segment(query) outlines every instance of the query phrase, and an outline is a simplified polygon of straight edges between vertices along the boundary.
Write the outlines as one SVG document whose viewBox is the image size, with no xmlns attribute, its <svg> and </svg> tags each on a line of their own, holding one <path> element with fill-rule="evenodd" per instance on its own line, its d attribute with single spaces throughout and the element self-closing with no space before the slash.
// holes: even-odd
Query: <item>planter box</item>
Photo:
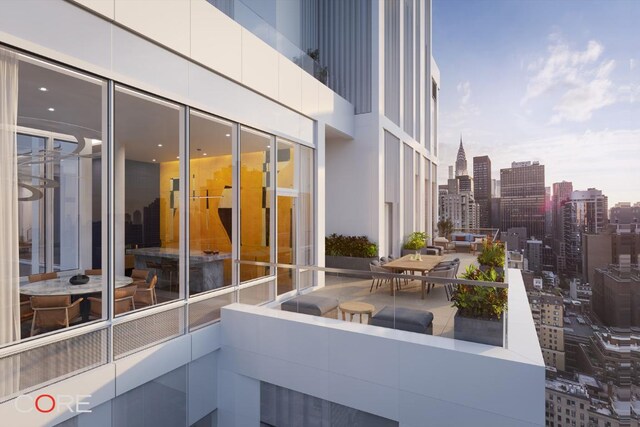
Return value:
<svg viewBox="0 0 640 427">
<path fill-rule="evenodd" d="M 326 255 L 325 258 L 325 266 L 328 268 L 335 268 L 355 270 L 370 271 L 369 265 L 373 260 L 377 260 L 377 257 L 365 258 L 356 257 L 334 256 L 330 256 Z M 366 276 L 354 275 L 345 275 L 351 277 L 358 277 L 363 278 Z M 334 273 L 327 273 L 330 274 L 336 274 Z"/>
<path fill-rule="evenodd" d="M 502 267 L 495 267 L 494 269 L 498 275 L 504 275 L 504 268 Z M 479 268 L 481 271 L 485 272 L 491 269 L 491 267 L 484 265 L 480 265 Z"/>
<path fill-rule="evenodd" d="M 503 334 L 504 314 L 500 320 L 489 320 L 465 317 L 461 316 L 456 312 L 454 320 L 454 337 L 455 339 L 468 341 L 502 347 L 503 345 Z"/>
</svg>

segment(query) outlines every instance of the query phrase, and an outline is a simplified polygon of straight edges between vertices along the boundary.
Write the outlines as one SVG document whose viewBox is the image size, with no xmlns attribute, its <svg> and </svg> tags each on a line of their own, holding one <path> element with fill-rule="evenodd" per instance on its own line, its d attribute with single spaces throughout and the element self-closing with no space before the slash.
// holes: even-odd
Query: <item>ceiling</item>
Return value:
<svg viewBox="0 0 640 427">
<path fill-rule="evenodd" d="M 72 135 L 79 140 L 83 138 L 99 140 L 103 139 L 102 125 L 103 111 L 106 107 L 105 95 L 106 81 L 98 79 L 38 61 L 21 60 L 19 67 L 19 89 L 18 126 Z M 114 105 L 115 142 L 117 146 L 125 147 L 127 159 L 145 162 L 157 162 L 176 161 L 179 151 L 181 106 L 122 87 L 116 86 Z M 232 124 L 200 113 L 192 113 L 190 123 L 190 157 L 231 155 Z M 270 143 L 270 135 L 243 128 L 241 134 L 242 152 L 264 151 Z M 94 149 L 99 150 L 99 144 Z"/>
</svg>

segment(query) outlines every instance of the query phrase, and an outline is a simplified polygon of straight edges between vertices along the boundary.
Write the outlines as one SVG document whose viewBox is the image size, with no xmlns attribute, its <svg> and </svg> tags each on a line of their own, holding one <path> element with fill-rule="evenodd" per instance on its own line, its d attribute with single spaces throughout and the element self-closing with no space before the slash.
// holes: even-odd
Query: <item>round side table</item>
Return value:
<svg viewBox="0 0 640 427">
<path fill-rule="evenodd" d="M 372 315 L 375 308 L 373 305 L 367 303 L 356 301 L 347 301 L 339 304 L 339 308 L 342 313 L 343 320 L 346 320 L 346 314 L 348 313 L 350 316 L 350 321 L 352 321 L 355 314 L 360 314 L 360 323 L 362 323 L 362 317 L 364 314 L 368 315 L 370 320 Z"/>
</svg>

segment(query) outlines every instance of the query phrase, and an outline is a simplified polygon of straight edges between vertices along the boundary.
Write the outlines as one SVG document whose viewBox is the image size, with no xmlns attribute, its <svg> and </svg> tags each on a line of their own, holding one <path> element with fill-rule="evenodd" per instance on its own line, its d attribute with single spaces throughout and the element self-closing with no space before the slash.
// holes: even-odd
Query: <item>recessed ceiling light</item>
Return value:
<svg viewBox="0 0 640 427">
<path fill-rule="evenodd" d="M 156 145 L 159 147 L 160 147 L 164 146 L 161 144 Z"/>
<path fill-rule="evenodd" d="M 101 145 L 102 143 L 102 141 L 97 139 L 90 139 L 92 146 Z"/>
<path fill-rule="evenodd" d="M 48 90 L 46 87 L 40 87 L 39 90 L 45 92 Z"/>
<path fill-rule="evenodd" d="M 152 159 L 152 162 L 156 162 L 156 159 Z"/>
<path fill-rule="evenodd" d="M 51 107 L 47 109 L 49 110 L 48 111 L 52 112 L 56 110 L 52 107 Z"/>
<path fill-rule="evenodd" d="M 271 148 L 271 146 L 269 145 L 267 145 L 267 148 Z"/>
<path fill-rule="evenodd" d="M 232 136 L 228 133 L 224 136 L 228 137 Z"/>
<path fill-rule="evenodd" d="M 203 153 L 203 156 L 207 156 L 207 153 Z"/>
<path fill-rule="evenodd" d="M 179 159 L 179 156 L 176 156 L 176 159 Z"/>
</svg>

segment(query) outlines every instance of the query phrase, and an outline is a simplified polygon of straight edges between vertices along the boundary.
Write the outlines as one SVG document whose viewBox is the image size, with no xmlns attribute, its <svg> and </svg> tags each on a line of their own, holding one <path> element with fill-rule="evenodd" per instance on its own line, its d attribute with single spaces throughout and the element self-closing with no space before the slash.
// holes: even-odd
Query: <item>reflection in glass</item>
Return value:
<svg viewBox="0 0 640 427">
<path fill-rule="evenodd" d="M 273 194 L 271 180 L 271 149 L 272 137 L 246 128 L 242 128 L 240 139 L 240 212 L 240 259 L 250 261 L 273 262 L 271 250 L 271 210 Z M 270 274 L 270 268 L 250 265 L 242 265 L 240 271 L 240 281 L 252 280 Z"/>
<path fill-rule="evenodd" d="M 0 49 L 0 127 L 1 161 L 5 162 L 2 172 L 13 171 L 15 179 L 0 178 L 1 205 L 3 209 L 4 262 L 10 268 L 2 270 L 12 277 L 0 277 L 4 285 L 0 295 L 0 346 L 20 339 L 69 327 L 104 316 L 91 316 L 87 299 L 89 295 L 100 298 L 105 283 L 99 274 L 83 287 L 75 287 L 70 282 L 70 277 L 85 270 L 102 269 L 102 193 L 103 117 L 106 111 L 105 82 L 88 76 Z"/>
<path fill-rule="evenodd" d="M 315 229 L 314 204 L 314 150 L 304 146 L 299 146 L 299 191 L 298 202 L 299 218 L 297 238 L 297 251 L 296 261 L 298 265 L 314 265 L 316 262 L 314 248 L 315 242 L 314 233 Z M 309 287 L 314 285 L 314 273 L 310 271 L 301 271 L 299 287 L 301 289 Z"/>
<path fill-rule="evenodd" d="M 114 173 L 115 177 L 115 249 L 116 257 L 115 274 L 117 278 L 131 277 L 138 290 L 134 295 L 135 309 L 175 299 L 179 297 L 179 246 L 180 236 L 179 217 L 180 211 L 179 148 L 182 132 L 180 120 L 181 107 L 144 94 L 121 87 L 116 87 L 114 103 L 115 125 Z"/>
<path fill-rule="evenodd" d="M 232 247 L 232 211 L 233 197 L 232 180 L 233 176 L 232 161 L 232 145 L 233 125 L 198 112 L 191 112 L 190 119 L 189 201 L 190 205 L 189 232 L 189 293 L 194 294 L 231 285 L 232 275 L 231 251 Z"/>
</svg>

